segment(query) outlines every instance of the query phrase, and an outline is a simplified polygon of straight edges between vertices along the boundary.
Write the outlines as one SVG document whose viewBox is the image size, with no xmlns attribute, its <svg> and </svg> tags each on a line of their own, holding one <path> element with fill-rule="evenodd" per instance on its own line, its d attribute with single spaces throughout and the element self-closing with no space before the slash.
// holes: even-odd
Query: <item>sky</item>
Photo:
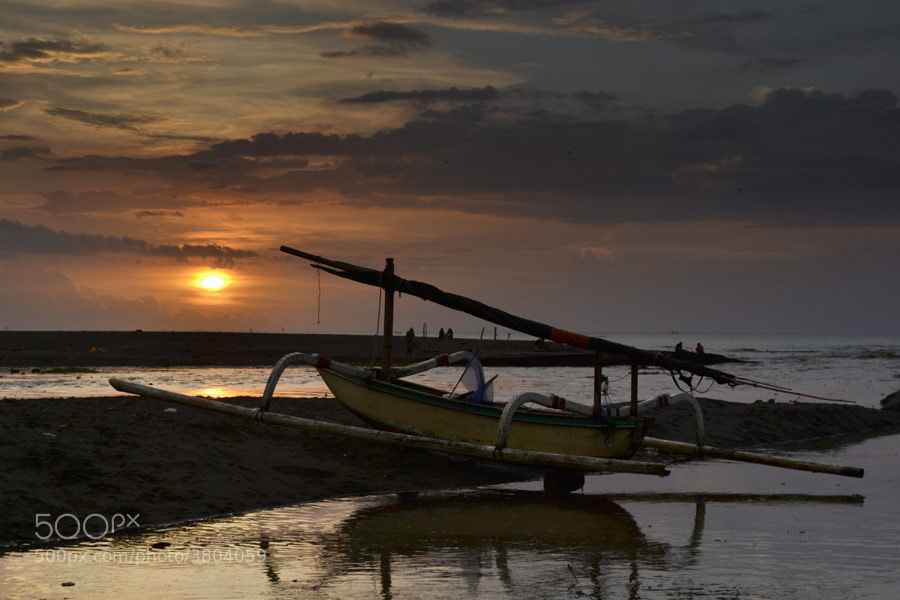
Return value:
<svg viewBox="0 0 900 600">
<path fill-rule="evenodd" d="M 900 333 L 900 5 L 893 1 L 717 2 L 654 0 L 414 0 L 407 2 L 68 0 L 0 2 L 0 327 L 7 329 L 134 330 L 375 331 L 379 291 L 315 272 L 305 261 L 279 252 L 281 244 L 377 269 L 393 256 L 397 273 L 555 326 L 584 332 L 669 331 Z M 398 298 L 396 328 L 478 330 L 485 324 L 414 298 Z M 198 285 L 212 272 L 222 287 Z"/>
</svg>

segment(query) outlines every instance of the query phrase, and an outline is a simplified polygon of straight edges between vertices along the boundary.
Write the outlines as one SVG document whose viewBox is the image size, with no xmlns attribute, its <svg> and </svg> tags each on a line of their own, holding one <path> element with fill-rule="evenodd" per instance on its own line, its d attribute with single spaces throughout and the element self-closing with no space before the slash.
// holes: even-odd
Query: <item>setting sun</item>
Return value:
<svg viewBox="0 0 900 600">
<path fill-rule="evenodd" d="M 217 272 L 209 271 L 198 274 L 192 284 L 207 291 L 218 291 L 231 284 L 232 280 L 230 276 Z"/>
</svg>

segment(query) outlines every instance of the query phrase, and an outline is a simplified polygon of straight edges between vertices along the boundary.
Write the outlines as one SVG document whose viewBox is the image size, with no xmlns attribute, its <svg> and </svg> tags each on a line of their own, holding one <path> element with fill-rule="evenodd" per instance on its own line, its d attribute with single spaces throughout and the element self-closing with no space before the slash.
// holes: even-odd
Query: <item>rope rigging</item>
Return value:
<svg viewBox="0 0 900 600">
<path fill-rule="evenodd" d="M 399 293 L 403 292 L 482 319 L 500 326 L 572 347 L 628 357 L 632 363 L 647 366 L 652 365 L 669 371 L 680 390 L 684 390 L 678 383 L 679 378 L 692 390 L 696 388 L 691 377 L 684 376 L 683 372 L 710 379 L 714 382 L 731 386 L 744 385 L 821 400 L 852 403 L 852 401 L 799 393 L 784 387 L 745 379 L 708 366 L 655 351 L 650 351 L 553 327 L 547 324 L 518 316 L 469 298 L 446 292 L 430 284 L 401 278 L 391 273 L 388 281 L 384 280 L 384 272 L 322 257 L 291 248 L 282 245 L 281 251 L 313 261 L 312 267 L 337 276 L 384 289 L 388 286 Z M 677 380 L 674 371 L 679 373 Z"/>
<path fill-rule="evenodd" d="M 370 368 L 374 368 L 378 357 L 379 346 L 378 341 L 382 308 L 382 300 L 383 288 L 379 285 L 378 300 L 378 305 L 376 315 L 376 326 L 373 338 L 374 343 L 373 347 L 372 358 L 370 362 Z M 380 281 L 380 275 L 379 277 L 379 283 Z"/>
</svg>

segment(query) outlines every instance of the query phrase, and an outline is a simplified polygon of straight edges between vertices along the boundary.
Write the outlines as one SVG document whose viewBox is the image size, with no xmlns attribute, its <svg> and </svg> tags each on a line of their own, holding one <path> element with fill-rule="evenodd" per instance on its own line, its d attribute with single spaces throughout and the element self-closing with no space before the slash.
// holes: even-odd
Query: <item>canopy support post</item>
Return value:
<svg viewBox="0 0 900 600">
<path fill-rule="evenodd" d="M 391 369 L 392 363 L 392 346 L 393 324 L 394 300 L 394 258 L 386 258 L 386 264 L 383 272 L 383 276 L 385 295 L 384 318 L 384 335 L 383 358 L 381 374 L 381 378 L 385 381 L 391 381 L 392 377 Z"/>
<path fill-rule="evenodd" d="M 603 379 L 602 370 L 601 353 L 599 350 L 595 352 L 594 375 L 593 404 L 593 418 L 595 422 L 599 422 L 602 414 L 602 387 Z"/>
<path fill-rule="evenodd" d="M 637 416 L 638 412 L 638 366 L 636 363 L 632 363 L 631 368 L 631 398 L 630 413 L 632 417 Z"/>
</svg>

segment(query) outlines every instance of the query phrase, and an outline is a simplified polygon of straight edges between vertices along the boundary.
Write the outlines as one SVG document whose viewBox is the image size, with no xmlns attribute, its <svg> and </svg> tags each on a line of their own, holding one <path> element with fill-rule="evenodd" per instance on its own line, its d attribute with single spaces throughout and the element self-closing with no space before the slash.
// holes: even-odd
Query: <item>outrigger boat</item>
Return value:
<svg viewBox="0 0 900 600">
<path fill-rule="evenodd" d="M 433 450 L 466 454 L 496 460 L 549 467 L 545 488 L 565 491 L 579 488 L 585 471 L 626 472 L 663 475 L 669 474 L 664 464 L 631 460 L 641 447 L 700 457 L 713 457 L 862 478 L 863 469 L 798 461 L 781 457 L 705 446 L 705 432 L 701 407 L 690 391 L 638 401 L 638 367 L 656 366 L 672 373 L 673 381 L 691 384 L 694 375 L 728 386 L 747 385 L 783 392 L 791 390 L 739 377 L 665 353 L 648 351 L 594 337 L 585 336 L 519 317 L 469 298 L 447 293 L 429 284 L 404 279 L 394 275 L 393 260 L 388 258 L 385 269 L 380 271 L 329 259 L 284 246 L 281 251 L 309 260 L 315 269 L 385 290 L 384 345 L 381 367 L 366 368 L 337 362 L 316 354 L 290 353 L 279 360 L 270 375 L 259 407 L 252 409 L 206 398 L 193 397 L 115 379 L 109 381 L 117 390 L 229 414 L 263 422 Z M 595 353 L 594 399 L 591 404 L 573 402 L 557 396 L 527 392 L 505 403 L 493 401 L 491 382 L 485 382 L 478 358 L 469 352 L 458 352 L 406 366 L 392 365 L 393 293 L 416 296 L 526 334 Z M 356 427 L 274 413 L 268 409 L 283 370 L 295 363 L 314 366 L 337 400 L 375 429 Z M 647 437 L 652 420 L 640 415 L 650 409 L 684 402 L 693 410 L 696 445 Z M 463 380 L 470 380 L 467 393 L 450 393 L 405 380 L 408 376 L 448 364 L 467 364 Z M 622 406 L 602 403 L 603 364 L 631 364 L 631 401 Z"/>
</svg>

